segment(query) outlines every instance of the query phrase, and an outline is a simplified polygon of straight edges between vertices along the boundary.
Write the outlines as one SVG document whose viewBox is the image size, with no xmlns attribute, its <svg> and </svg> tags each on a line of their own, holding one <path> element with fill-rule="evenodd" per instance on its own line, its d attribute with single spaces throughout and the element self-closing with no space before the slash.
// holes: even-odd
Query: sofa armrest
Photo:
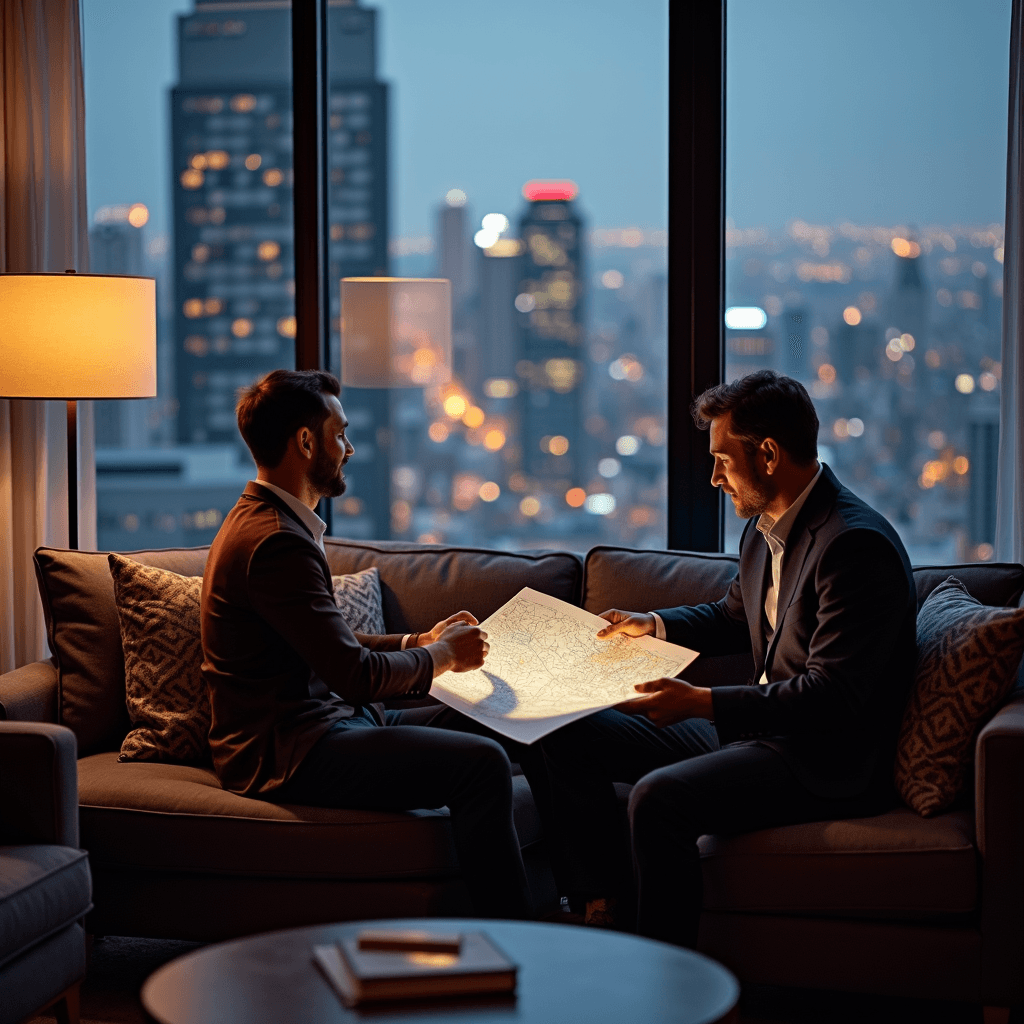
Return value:
<svg viewBox="0 0 1024 1024">
<path fill-rule="evenodd" d="M 74 733 L 66 727 L 41 722 L 0 722 L 0 838 L 7 844 L 49 844 L 79 847 L 79 836 L 77 765 L 77 745 Z"/>
<path fill-rule="evenodd" d="M 0 675 L 0 720 L 17 721 L 39 721 L 56 723 L 57 719 L 57 670 L 51 661 L 38 661 L 20 667 L 10 672 Z"/>
<path fill-rule="evenodd" d="M 1024 694 L 1017 693 L 996 714 L 979 733 L 976 748 L 976 833 L 981 866 L 982 991 L 986 1005 L 1011 1006 L 1024 1000 L 1024 977 L 1019 969 L 1024 957 Z"/>
</svg>

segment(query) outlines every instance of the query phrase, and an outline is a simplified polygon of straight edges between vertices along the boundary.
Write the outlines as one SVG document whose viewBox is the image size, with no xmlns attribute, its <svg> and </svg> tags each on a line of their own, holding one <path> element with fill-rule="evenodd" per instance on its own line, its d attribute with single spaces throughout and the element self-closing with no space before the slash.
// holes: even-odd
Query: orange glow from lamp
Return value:
<svg viewBox="0 0 1024 1024">
<path fill-rule="evenodd" d="M 77 400 L 147 398 L 156 397 L 156 336 L 155 279 L 146 277 L 76 274 L 72 270 L 65 274 L 0 274 L 0 398 L 67 401 L 69 548 L 78 548 Z"/>
<path fill-rule="evenodd" d="M 436 387 L 451 381 L 451 285 L 448 279 L 394 278 L 344 278 L 341 282 L 341 353 L 342 383 L 349 388 Z M 468 407 L 465 402 L 457 411 L 446 404 L 446 412 L 453 417 L 461 416 Z"/>
</svg>

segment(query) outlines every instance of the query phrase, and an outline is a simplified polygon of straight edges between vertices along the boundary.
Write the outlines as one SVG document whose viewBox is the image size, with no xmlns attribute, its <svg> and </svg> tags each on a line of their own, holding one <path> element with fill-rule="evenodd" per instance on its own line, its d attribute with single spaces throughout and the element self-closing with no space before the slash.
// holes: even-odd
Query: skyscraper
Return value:
<svg viewBox="0 0 1024 1024">
<path fill-rule="evenodd" d="M 583 221 L 574 201 L 578 190 L 573 182 L 528 182 L 522 190 L 528 204 L 518 226 L 522 245 L 519 288 L 515 301 L 521 334 L 520 357 L 516 368 L 522 384 L 519 396 L 524 473 L 539 480 L 579 483 L 583 420 L 582 393 L 586 364 L 584 318 Z"/>
<path fill-rule="evenodd" d="M 179 407 L 178 434 L 180 443 L 232 442 L 245 452 L 233 416 L 236 390 L 272 368 L 294 366 L 294 269 L 292 175 L 290 12 L 287 4 L 272 5 L 253 0 L 197 0 L 194 13 L 179 17 L 179 83 L 171 90 L 174 191 L 174 246 L 176 370 Z M 375 11 L 352 4 L 331 6 L 328 22 L 329 122 L 328 128 L 332 370 L 338 371 L 339 280 L 344 276 L 374 276 L 387 274 L 387 215 L 386 86 L 375 79 Z M 336 506 L 342 514 L 339 531 L 356 537 L 388 535 L 387 393 L 351 391 L 343 396 L 356 453 L 349 475 L 351 494 Z"/>
</svg>

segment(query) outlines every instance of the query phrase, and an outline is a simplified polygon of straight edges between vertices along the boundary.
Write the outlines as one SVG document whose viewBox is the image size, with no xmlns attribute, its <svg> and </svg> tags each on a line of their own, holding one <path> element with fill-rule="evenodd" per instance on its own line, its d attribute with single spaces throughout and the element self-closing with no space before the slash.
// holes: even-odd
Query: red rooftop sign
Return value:
<svg viewBox="0 0 1024 1024">
<path fill-rule="evenodd" d="M 578 187 L 575 182 L 567 180 L 531 180 L 523 186 L 522 191 L 523 197 L 529 201 L 569 201 L 574 199 L 578 193 Z"/>
</svg>

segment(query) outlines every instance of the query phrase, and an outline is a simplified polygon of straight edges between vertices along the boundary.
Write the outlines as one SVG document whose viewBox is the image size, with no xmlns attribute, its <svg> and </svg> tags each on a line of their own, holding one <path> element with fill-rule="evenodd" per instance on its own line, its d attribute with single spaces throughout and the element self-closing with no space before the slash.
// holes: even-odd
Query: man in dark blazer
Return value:
<svg viewBox="0 0 1024 1024">
<path fill-rule="evenodd" d="M 472 614 L 457 612 L 426 633 L 407 636 L 354 635 L 334 601 L 331 574 L 323 546 L 324 522 L 313 512 L 320 498 L 338 496 L 345 490 L 344 466 L 353 453 L 336 378 L 323 372 L 277 370 L 245 389 L 237 408 L 239 427 L 259 470 L 225 520 L 212 545 L 203 578 L 201 620 L 205 678 L 211 701 L 210 745 L 215 769 L 225 789 L 248 796 L 308 805 L 395 810 L 449 806 L 455 847 L 477 912 L 485 916 L 522 917 L 530 914 L 529 892 L 512 814 L 511 766 L 504 749 L 494 740 L 460 731 L 467 721 L 445 706 L 386 711 L 376 703 L 387 698 L 424 696 L 439 673 L 479 668 L 489 647 Z"/>
<path fill-rule="evenodd" d="M 706 391 L 693 404 L 697 423 L 710 431 L 714 483 L 732 498 L 737 515 L 748 520 L 740 542 L 739 571 L 725 596 L 717 602 L 644 614 L 610 609 L 601 637 L 655 635 L 710 655 L 751 652 L 752 674 L 749 686 L 695 687 L 681 679 L 660 679 L 637 685 L 641 697 L 558 730 L 541 742 L 554 790 L 559 820 L 551 823 L 569 863 L 569 887 L 587 904 L 591 923 L 611 922 L 618 874 L 614 782 L 634 783 L 628 809 L 640 934 L 689 946 L 696 944 L 703 886 L 696 840 L 705 833 L 734 833 L 787 824 L 876 813 L 890 801 L 895 739 L 914 666 L 916 595 L 907 553 L 891 524 L 848 490 L 817 459 L 818 418 L 801 384 L 767 370 Z"/>
</svg>

